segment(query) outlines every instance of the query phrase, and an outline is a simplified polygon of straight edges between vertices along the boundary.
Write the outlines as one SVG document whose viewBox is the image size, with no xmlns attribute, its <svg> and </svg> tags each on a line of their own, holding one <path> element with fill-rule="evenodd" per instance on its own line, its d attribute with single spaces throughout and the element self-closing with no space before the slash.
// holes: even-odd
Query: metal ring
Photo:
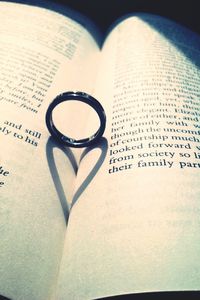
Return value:
<svg viewBox="0 0 200 300">
<path fill-rule="evenodd" d="M 78 92 L 71 91 L 60 94 L 56 97 L 49 106 L 46 113 L 46 124 L 48 129 L 50 133 L 57 141 L 66 146 L 71 147 L 79 148 L 83 147 L 87 147 L 94 144 L 103 134 L 105 129 L 106 121 L 106 116 L 104 110 L 102 106 L 95 98 L 88 94 L 83 92 Z M 88 138 L 77 140 L 70 137 L 66 136 L 59 131 L 56 127 L 53 122 L 52 114 L 54 109 L 57 105 L 61 103 L 70 100 L 75 100 L 83 102 L 87 104 L 93 108 L 97 113 L 100 121 L 100 126 L 96 133 L 91 136 Z"/>
</svg>

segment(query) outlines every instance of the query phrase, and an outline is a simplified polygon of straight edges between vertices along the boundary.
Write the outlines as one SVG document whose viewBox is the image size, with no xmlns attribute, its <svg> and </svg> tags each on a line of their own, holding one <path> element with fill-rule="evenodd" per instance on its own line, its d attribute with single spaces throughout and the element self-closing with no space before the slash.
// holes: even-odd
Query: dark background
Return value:
<svg viewBox="0 0 200 300">
<path fill-rule="evenodd" d="M 200 33 L 200 1 L 188 0 L 190 1 L 164 0 L 100 0 L 102 1 L 94 0 L 60 0 L 59 2 L 79 11 L 88 16 L 93 20 L 100 26 L 104 32 L 112 22 L 117 18 L 127 13 L 134 12 L 149 12 L 165 16 L 181 23 Z"/>
<path fill-rule="evenodd" d="M 49 0 L 10 0 L 13 1 L 20 2 L 24 2 L 28 4 L 40 5 L 49 8 L 53 7 L 60 4 L 65 6 L 66 5 L 70 8 L 75 10 L 89 17 L 92 21 L 96 23 L 102 32 L 104 33 L 112 23 L 116 19 L 121 16 L 128 13 L 140 12 L 144 12 L 156 14 L 164 16 L 174 20 L 190 28 L 200 34 L 200 0 L 132 0 L 66 0 L 55 0 L 57 1 Z"/>
</svg>

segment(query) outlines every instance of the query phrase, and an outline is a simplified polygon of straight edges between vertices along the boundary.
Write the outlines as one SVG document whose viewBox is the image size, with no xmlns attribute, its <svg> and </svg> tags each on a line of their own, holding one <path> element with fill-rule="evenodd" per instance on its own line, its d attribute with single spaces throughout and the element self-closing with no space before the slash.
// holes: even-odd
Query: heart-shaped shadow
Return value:
<svg viewBox="0 0 200 300">
<path fill-rule="evenodd" d="M 73 153 L 70 148 L 62 146 L 62 145 L 54 141 L 55 140 L 51 137 L 50 137 L 47 142 L 46 147 L 46 156 L 49 168 L 53 181 L 56 191 L 60 201 L 64 216 L 66 223 L 67 223 L 69 215 L 69 210 L 70 210 L 63 186 L 61 181 L 60 178 L 56 164 L 53 151 L 54 148 L 57 148 L 63 152 L 67 157 L 71 164 L 73 170 L 76 175 L 78 168 L 77 163 L 73 154 Z"/>
<path fill-rule="evenodd" d="M 58 195 L 66 222 L 67 223 L 69 215 L 70 208 L 67 201 L 65 193 L 63 187 L 54 158 L 53 149 L 56 148 L 60 149 L 67 157 L 71 163 L 73 170 L 76 175 L 78 168 L 77 163 L 72 151 L 69 147 L 65 147 L 58 143 L 54 141 L 52 137 L 50 137 L 47 142 L 46 147 L 46 155 L 49 168 L 54 184 L 56 191 Z M 108 144 L 106 139 L 102 137 L 99 142 L 85 149 L 82 154 L 80 160 L 79 165 L 81 161 L 88 153 L 96 148 L 98 148 L 102 151 L 96 163 L 81 185 L 74 194 L 72 202 L 71 207 L 75 204 L 80 196 L 86 188 L 90 183 L 98 171 L 102 164 L 107 154 Z"/>
<path fill-rule="evenodd" d="M 80 196 L 86 188 L 90 183 L 97 173 L 104 161 L 107 153 L 108 147 L 108 143 L 106 139 L 107 138 L 102 137 L 101 138 L 98 143 L 94 144 L 94 145 L 89 147 L 85 149 L 81 156 L 79 164 L 80 164 L 82 159 L 90 152 L 95 149 L 98 149 L 98 147 L 101 151 L 101 153 L 98 159 L 98 160 L 90 172 L 81 185 L 74 194 L 71 207 L 75 204 Z"/>
</svg>

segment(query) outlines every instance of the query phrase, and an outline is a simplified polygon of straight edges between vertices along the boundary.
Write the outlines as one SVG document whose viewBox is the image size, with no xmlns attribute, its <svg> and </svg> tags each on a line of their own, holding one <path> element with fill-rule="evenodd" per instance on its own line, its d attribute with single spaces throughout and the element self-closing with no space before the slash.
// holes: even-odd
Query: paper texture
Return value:
<svg viewBox="0 0 200 300">
<path fill-rule="evenodd" d="M 87 65 L 88 75 L 93 74 L 93 67 L 95 58 L 98 53 L 98 48 L 93 39 L 83 27 L 66 17 L 40 8 L 1 2 L 0 7 L 0 16 L 1 20 L 0 37 L 1 42 L 0 55 L 1 70 L 0 85 L 0 149 L 0 215 L 0 246 L 1 250 L 0 259 L 0 294 L 16 300 L 29 299 L 39 300 L 49 299 L 54 291 L 62 253 L 66 230 L 66 224 L 71 197 L 73 192 L 77 163 L 68 150 L 61 148 L 51 140 L 45 124 L 45 113 L 49 104 L 57 94 L 67 90 L 84 89 L 89 92 L 93 81 L 83 74 Z M 79 124 L 88 116 L 79 114 Z M 73 119 L 75 116 L 68 113 L 67 117 Z"/>
<path fill-rule="evenodd" d="M 74 205 L 70 217 L 59 282 L 57 299 L 92 299 L 121 294 L 147 291 L 194 290 L 199 289 L 200 276 L 199 267 L 200 254 L 199 225 L 199 155 L 195 156 L 199 148 L 199 69 L 199 47 L 199 38 L 175 24 L 155 16 L 141 15 L 122 21 L 109 35 L 102 51 L 102 62 L 95 94 L 102 99 L 108 118 L 107 129 L 105 135 L 109 145 L 106 158 L 94 179 Z M 92 168 L 93 163 L 98 160 L 100 152 L 98 148 L 88 153 L 81 163 L 76 184 L 78 187 Z"/>
</svg>

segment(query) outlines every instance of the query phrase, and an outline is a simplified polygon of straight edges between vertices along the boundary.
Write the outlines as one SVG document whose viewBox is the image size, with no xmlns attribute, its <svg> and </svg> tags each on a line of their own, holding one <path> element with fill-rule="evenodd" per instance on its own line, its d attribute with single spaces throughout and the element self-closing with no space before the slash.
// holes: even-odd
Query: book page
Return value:
<svg viewBox="0 0 200 300">
<path fill-rule="evenodd" d="M 198 36 L 174 23 L 153 15 L 140 14 L 126 19 L 115 27 L 106 40 L 102 54 L 101 70 L 95 95 L 101 99 L 107 114 L 107 127 L 105 135 L 109 148 L 99 146 L 88 152 L 82 160 L 78 175 L 77 189 L 87 177 L 103 151 L 107 156 L 95 176 L 74 204 L 71 212 L 58 288 L 58 299 L 94 299 L 107 296 L 141 292 L 200 290 L 200 220 L 199 216 L 200 206 L 200 187 L 199 183 L 200 175 L 200 134 L 199 130 L 200 110 L 199 102 L 200 90 L 200 74 L 199 70 L 200 52 L 200 40 Z"/>
<path fill-rule="evenodd" d="M 70 90 L 79 90 L 90 92 L 92 87 L 97 65 L 98 47 L 91 35 L 78 23 L 68 18 L 45 9 L 17 4 L 0 2 L 0 17 L 1 21 L 0 32 L 0 63 L 1 67 L 0 78 L 0 209 L 0 229 L 1 233 L 0 244 L 0 294 L 14 300 L 28 299 L 37 300 L 50 299 L 54 290 L 65 238 L 67 220 L 78 164 L 76 159 L 79 154 L 56 144 L 51 139 L 45 123 L 45 113 L 49 104 L 57 94 Z M 64 123 L 69 124 L 76 117 L 77 113 L 66 109 Z M 79 113 L 79 127 L 73 129 L 80 129 L 88 115 Z"/>
</svg>

